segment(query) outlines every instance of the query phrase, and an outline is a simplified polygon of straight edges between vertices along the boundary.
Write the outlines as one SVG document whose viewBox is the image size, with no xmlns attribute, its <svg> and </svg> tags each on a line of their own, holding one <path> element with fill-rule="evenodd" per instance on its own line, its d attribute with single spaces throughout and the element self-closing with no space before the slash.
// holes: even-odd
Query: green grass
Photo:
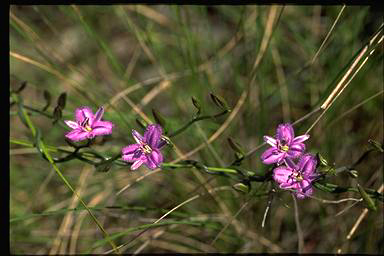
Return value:
<svg viewBox="0 0 384 256">
<path fill-rule="evenodd" d="M 320 106 L 351 66 L 354 59 L 382 24 L 382 13 L 370 6 L 347 6 L 313 64 L 309 65 L 343 6 L 274 6 L 179 6 L 175 5 L 127 6 L 40 6 L 10 6 L 10 90 L 16 90 L 23 81 L 28 81 L 27 87 L 9 100 L 22 99 L 24 105 L 40 110 L 45 106 L 44 89 L 51 94 L 52 102 L 46 113 L 52 115 L 59 94 L 66 92 L 67 96 L 63 119 L 73 120 L 74 110 L 80 106 L 89 106 L 95 111 L 101 104 L 107 109 L 103 118 L 115 123 L 113 135 L 96 140 L 92 148 L 105 156 L 113 157 L 125 146 L 133 142 L 131 128 L 141 131 L 136 121 L 137 117 L 154 123 L 152 108 L 164 116 L 171 133 L 182 127 L 192 119 L 197 110 L 191 100 L 192 95 L 200 102 L 202 116 L 219 114 L 222 110 L 211 101 L 210 92 L 223 97 L 232 111 L 220 117 L 196 122 L 172 139 L 176 148 L 167 147 L 163 151 L 166 163 L 181 157 L 175 148 L 184 154 L 203 144 L 202 148 L 187 158 L 221 170 L 236 160 L 226 138 L 231 137 L 248 153 L 261 144 L 264 135 L 274 135 L 276 126 L 287 119 L 293 122 Z M 61 121 L 53 126 L 51 119 L 26 109 L 15 103 L 10 110 L 10 250 L 16 254 L 102 253 L 113 249 L 100 229 L 106 232 L 117 246 L 131 242 L 119 252 L 221 252 L 232 253 L 299 252 L 294 206 L 289 192 L 276 189 L 265 223 L 265 228 L 261 227 L 268 200 L 267 192 L 274 186 L 272 182 L 253 183 L 249 195 L 230 189 L 238 180 L 190 168 L 169 169 L 153 173 L 144 167 L 132 172 L 128 166 L 114 164 L 108 172 L 95 172 L 93 166 L 76 159 L 68 162 L 51 164 L 41 156 L 59 158 L 74 150 L 64 142 L 64 135 L 68 130 Z M 312 153 L 319 152 L 337 167 L 352 165 L 369 147 L 368 139 L 383 143 L 383 47 L 381 42 L 343 92 L 309 132 L 308 150 Z M 383 254 L 383 203 L 375 198 L 376 211 L 370 211 L 348 241 L 347 236 L 366 206 L 362 201 L 347 209 L 353 202 L 327 203 L 314 199 L 297 201 L 304 245 L 300 252 L 313 253 L 360 253 Z M 357 189 L 357 183 L 367 189 L 378 190 L 383 183 L 383 153 L 373 152 L 356 167 L 359 175 L 355 180 L 345 172 L 327 177 L 326 182 Z M 262 177 L 270 168 L 259 161 L 263 147 L 242 161 L 242 168 Z M 336 194 L 315 189 L 314 197 L 329 200 L 362 197 L 354 191 Z M 297 136 L 306 132 L 320 114 L 321 110 L 294 126 Z M 196 199 L 181 206 L 158 223 L 152 224 L 174 207 L 197 195 Z M 220 186 L 230 186 L 228 190 L 206 193 Z M 209 144 L 205 144 L 219 129 L 223 129 Z M 79 194 L 84 204 L 77 200 L 70 186 Z M 91 154 L 83 154 L 89 161 L 97 161 Z M 33 146 L 42 143 L 40 154 Z M 117 195 L 128 183 L 132 185 Z M 36 139 L 37 130 L 43 140 Z M 244 102 L 238 101 L 244 93 Z M 266 42 L 265 52 L 260 50 Z M 246 202 L 246 206 L 233 218 Z M 260 63 L 253 67 L 259 57 Z"/>
</svg>

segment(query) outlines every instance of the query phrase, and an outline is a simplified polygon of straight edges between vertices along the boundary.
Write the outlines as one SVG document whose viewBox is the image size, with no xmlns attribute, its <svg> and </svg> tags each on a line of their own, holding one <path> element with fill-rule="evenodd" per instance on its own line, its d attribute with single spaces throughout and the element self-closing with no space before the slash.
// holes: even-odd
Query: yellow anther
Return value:
<svg viewBox="0 0 384 256">
<path fill-rule="evenodd" d="M 296 181 L 302 181 L 303 179 L 302 175 L 299 173 L 298 172 L 295 176 Z"/>
<path fill-rule="evenodd" d="M 285 151 L 286 153 L 289 149 L 289 146 L 285 145 L 283 146 L 281 146 L 281 150 Z"/>
<path fill-rule="evenodd" d="M 149 154 L 153 151 L 152 150 L 149 145 L 145 144 L 146 145 L 142 145 L 141 148 L 144 153 Z"/>
</svg>

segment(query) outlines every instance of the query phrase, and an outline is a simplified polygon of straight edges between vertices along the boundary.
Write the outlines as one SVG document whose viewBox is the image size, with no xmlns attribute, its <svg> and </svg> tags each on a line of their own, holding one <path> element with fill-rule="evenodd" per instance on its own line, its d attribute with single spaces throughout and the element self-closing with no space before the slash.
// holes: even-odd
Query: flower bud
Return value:
<svg viewBox="0 0 384 256">
<path fill-rule="evenodd" d="M 220 96 L 216 95 L 212 93 L 210 93 L 210 96 L 212 100 L 215 104 L 216 105 L 220 108 L 224 110 L 229 110 L 229 108 L 225 100 Z"/>
<path fill-rule="evenodd" d="M 234 189 L 243 193 L 249 193 L 250 191 L 250 186 L 243 183 L 238 183 L 236 184 L 235 184 L 232 186 Z"/>
<path fill-rule="evenodd" d="M 243 157 L 245 155 L 244 151 L 240 145 L 240 144 L 235 141 L 230 137 L 228 137 L 227 140 L 230 146 L 235 152 L 239 154 L 240 157 Z"/>
<path fill-rule="evenodd" d="M 50 106 L 51 102 L 51 94 L 46 90 L 44 90 L 43 95 L 46 102 L 46 104 L 42 110 L 43 111 L 44 111 Z"/>
<path fill-rule="evenodd" d="M 60 94 L 59 99 L 58 97 L 57 105 L 61 107 L 61 111 L 62 110 L 64 109 L 66 104 L 66 99 L 67 95 L 64 91 L 64 93 Z"/>
<path fill-rule="evenodd" d="M 374 140 L 369 139 L 368 141 L 373 147 L 373 148 L 382 153 L 384 152 L 384 145 Z"/>
<path fill-rule="evenodd" d="M 377 208 L 376 207 L 373 200 L 372 199 L 366 192 L 363 187 L 361 187 L 358 183 L 357 185 L 358 189 L 367 207 L 368 208 L 372 210 L 376 211 Z"/>
<path fill-rule="evenodd" d="M 321 166 L 328 166 L 328 161 L 319 153 L 317 153 L 318 162 L 319 162 Z"/>
<path fill-rule="evenodd" d="M 193 96 L 191 97 L 193 105 L 195 106 L 198 111 L 197 110 L 196 116 L 199 116 L 201 112 L 201 106 L 198 100 Z"/>
<path fill-rule="evenodd" d="M 352 178 L 358 178 L 358 172 L 355 170 L 349 170 L 348 173 Z"/>
<path fill-rule="evenodd" d="M 54 124 L 62 118 L 62 110 L 60 106 L 59 105 L 55 107 L 53 114 L 53 124 Z"/>
</svg>

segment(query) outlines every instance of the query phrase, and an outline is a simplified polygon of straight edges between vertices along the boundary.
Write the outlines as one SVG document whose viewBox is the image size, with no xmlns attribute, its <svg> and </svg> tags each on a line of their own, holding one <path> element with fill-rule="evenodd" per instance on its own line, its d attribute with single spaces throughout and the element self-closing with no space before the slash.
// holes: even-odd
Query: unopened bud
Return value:
<svg viewBox="0 0 384 256">
<path fill-rule="evenodd" d="M 318 162 L 319 162 L 321 166 L 328 166 L 328 161 L 319 153 L 317 153 Z"/>
<path fill-rule="evenodd" d="M 220 108 L 224 110 L 229 110 L 229 108 L 225 100 L 220 96 L 216 95 L 212 93 L 210 93 L 210 96 L 213 102 Z"/>
<path fill-rule="evenodd" d="M 234 189 L 243 193 L 248 193 L 250 192 L 250 188 L 249 185 L 247 185 L 243 183 L 236 183 L 238 184 L 234 184 L 233 187 Z"/>
</svg>

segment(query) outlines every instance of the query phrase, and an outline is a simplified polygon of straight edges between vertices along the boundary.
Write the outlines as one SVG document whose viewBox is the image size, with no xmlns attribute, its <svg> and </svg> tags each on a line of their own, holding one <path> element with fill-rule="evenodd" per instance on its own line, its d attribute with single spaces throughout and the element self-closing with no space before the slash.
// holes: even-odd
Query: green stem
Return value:
<svg viewBox="0 0 384 256">
<path fill-rule="evenodd" d="M 349 187 L 341 187 L 334 184 L 328 183 L 324 183 L 314 182 L 313 184 L 316 188 L 325 192 L 333 193 L 337 193 L 352 192 L 360 193 L 358 189 L 357 188 Z M 383 194 L 380 193 L 373 189 L 368 189 L 364 188 L 364 190 L 374 198 L 381 200 L 383 202 L 384 202 L 384 198 Z"/>
<path fill-rule="evenodd" d="M 185 130 L 195 122 L 203 120 L 208 119 L 216 118 L 221 116 L 224 115 L 230 111 L 228 110 L 224 110 L 224 111 L 215 115 L 208 115 L 204 116 L 196 117 L 191 120 L 183 126 L 177 130 L 172 133 L 167 136 L 169 137 L 173 137 L 179 134 Z"/>
<path fill-rule="evenodd" d="M 51 119 L 53 118 L 53 115 L 51 115 L 47 113 L 44 111 L 39 110 L 29 106 L 25 105 L 23 105 L 23 107 L 31 111 L 38 113 L 47 117 Z"/>
<path fill-rule="evenodd" d="M 228 168 L 214 167 L 206 167 L 206 169 L 212 172 L 217 172 L 233 174 L 237 174 L 238 172 L 237 170 Z M 182 164 L 166 163 L 162 163 L 161 167 L 163 168 L 161 169 L 166 169 L 167 167 L 171 169 L 180 168 L 190 168 L 194 167 L 193 165 L 189 164 Z"/>
<path fill-rule="evenodd" d="M 39 139 L 39 147 L 40 147 L 45 158 L 49 161 L 56 172 L 61 179 L 67 187 L 79 200 L 84 207 L 86 209 L 93 220 L 99 228 L 103 234 L 107 242 L 109 242 L 113 249 L 116 253 L 120 253 L 119 252 L 114 242 L 106 231 L 83 200 L 80 196 L 68 181 L 56 165 L 43 141 Z M 24 108 L 22 104 L 19 105 L 21 113 L 21 114 L 26 121 L 27 125 L 32 133 L 33 137 L 36 137 L 37 133 L 37 131 Z M 19 103 L 20 99 L 14 94 L 12 94 L 12 98 L 13 98 L 15 102 Z"/>
</svg>

